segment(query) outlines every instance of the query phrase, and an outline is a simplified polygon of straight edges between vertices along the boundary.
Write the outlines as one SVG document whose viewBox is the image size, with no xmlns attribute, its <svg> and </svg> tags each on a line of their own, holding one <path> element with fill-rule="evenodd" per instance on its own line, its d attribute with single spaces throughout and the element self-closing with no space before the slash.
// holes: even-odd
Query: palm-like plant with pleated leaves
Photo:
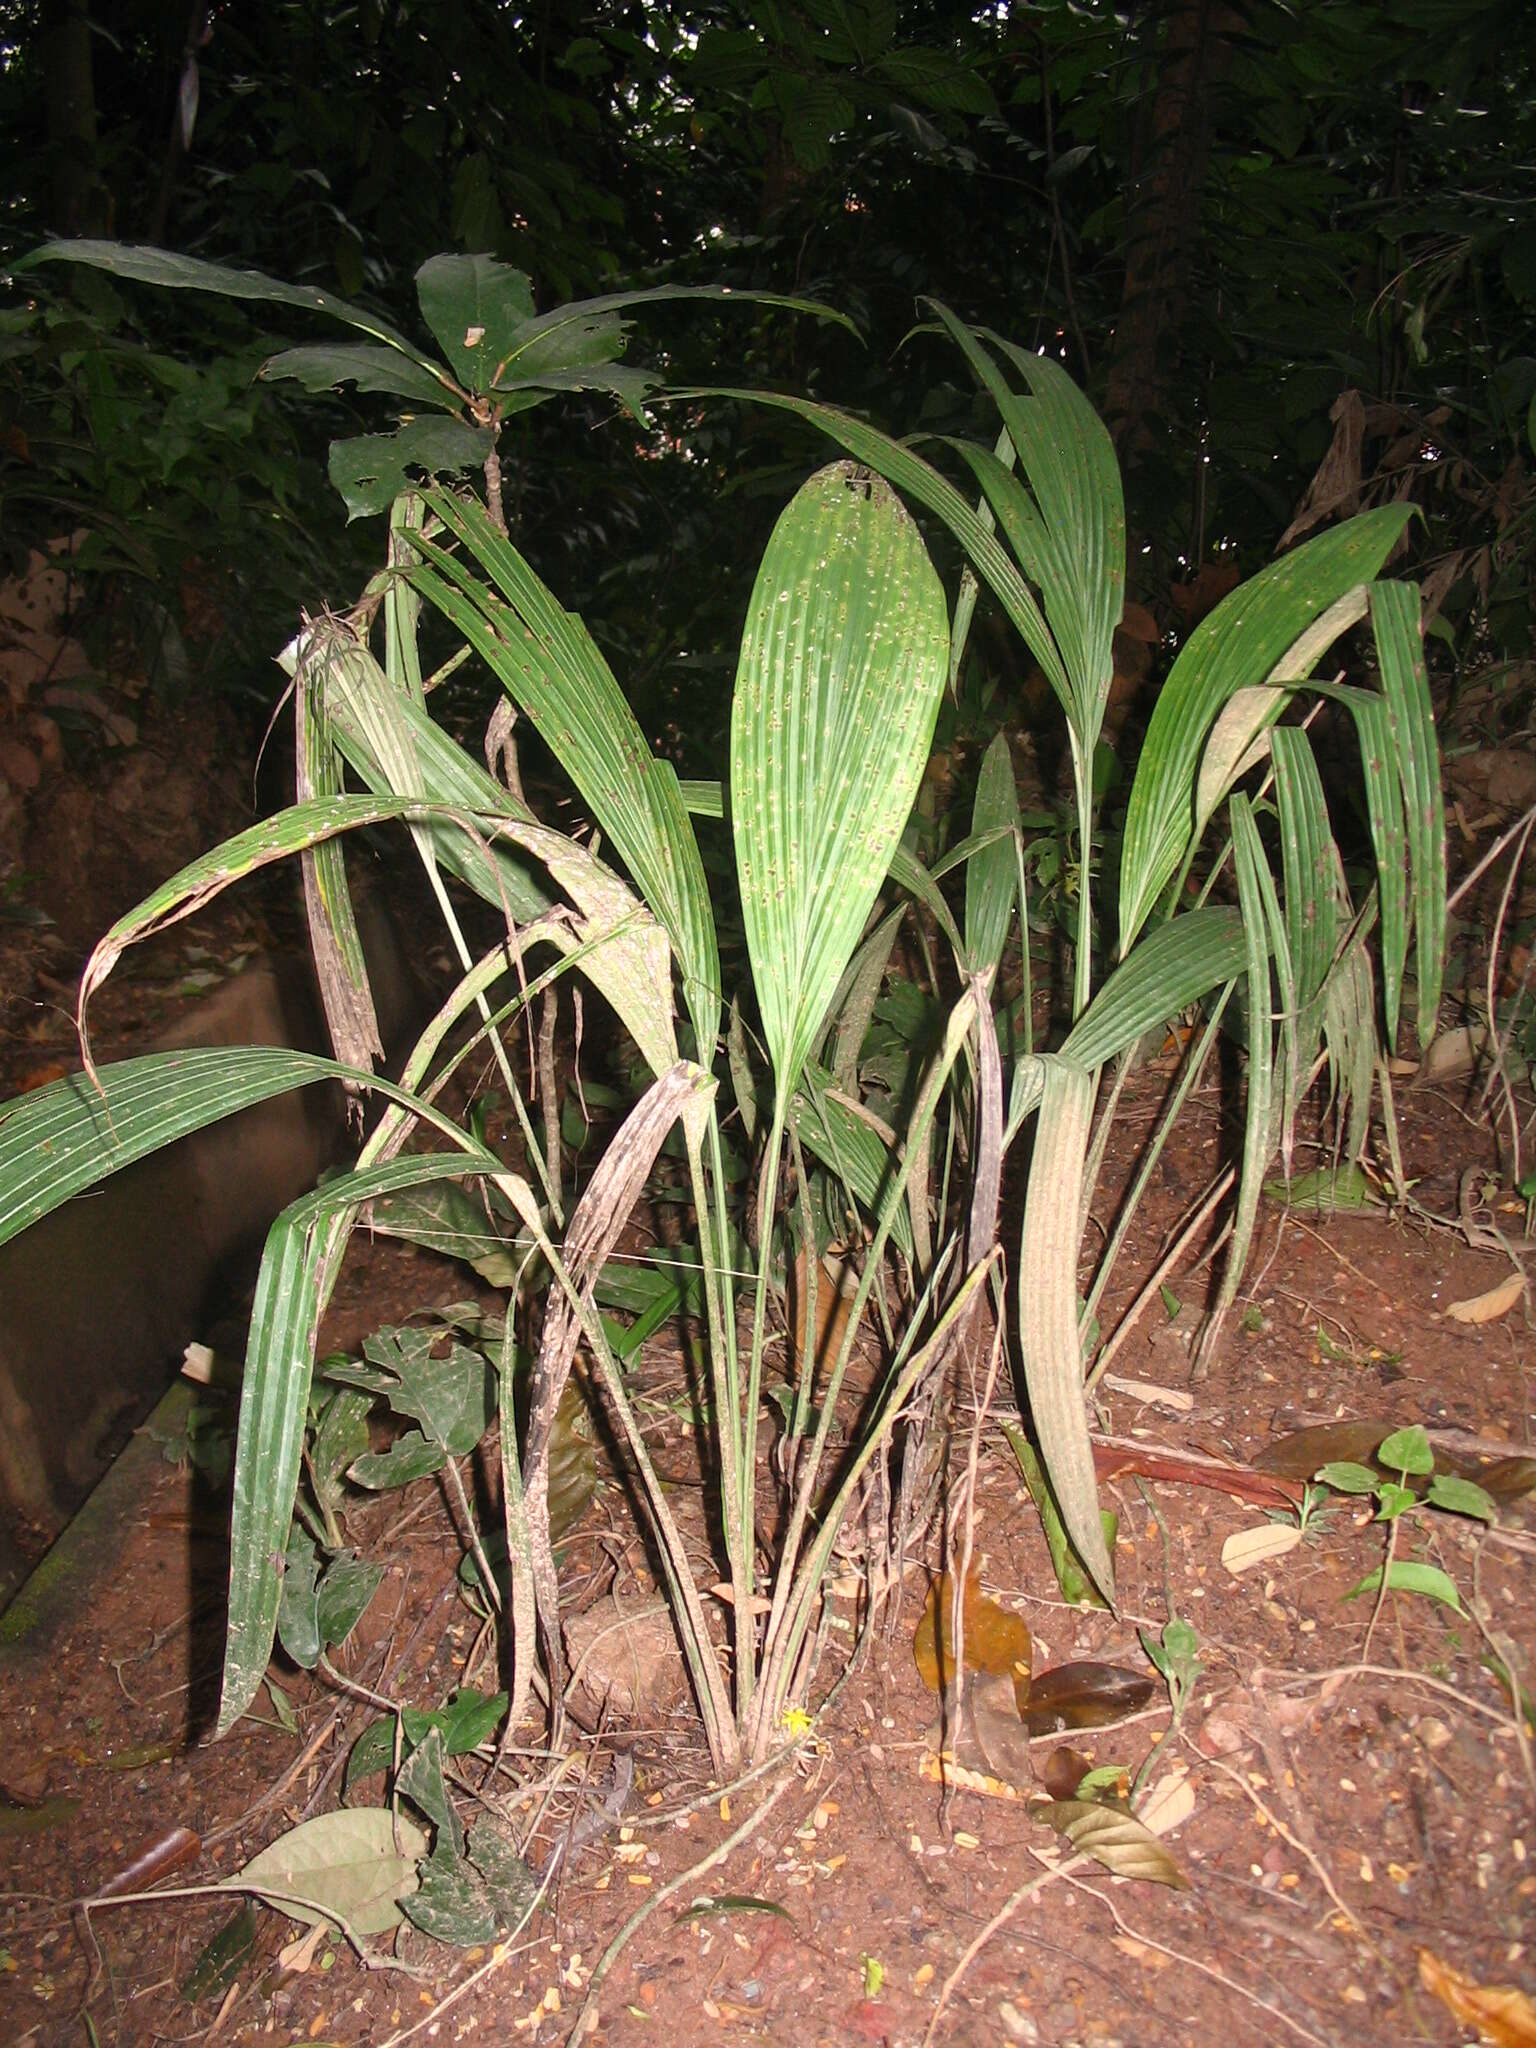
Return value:
<svg viewBox="0 0 1536 2048">
<path fill-rule="evenodd" d="M 1050 679 L 1068 725 L 1082 847 L 1093 846 L 1091 775 L 1125 580 L 1120 484 L 1106 431 L 1061 369 L 936 310 L 1002 417 L 997 446 L 953 445 L 981 491 L 975 504 L 913 448 L 809 400 L 736 393 L 810 418 L 851 455 L 810 479 L 775 527 L 751 599 L 735 685 L 728 777 L 685 786 L 649 747 L 598 649 L 478 501 L 434 486 L 396 505 L 389 564 L 352 615 L 311 626 L 293 647 L 302 800 L 179 874 L 107 934 L 86 970 L 81 1010 L 123 949 L 264 862 L 301 855 L 340 1059 L 237 1048 L 93 1068 L 0 1111 L 0 1239 L 151 1148 L 276 1091 L 332 1076 L 379 1090 L 385 1107 L 355 1166 L 285 1212 L 271 1230 L 252 1317 L 238 1437 L 222 1729 L 249 1705 L 271 1651 L 318 1324 L 350 1231 L 367 1204 L 446 1179 L 466 1180 L 546 1289 L 530 1412 L 520 1438 L 509 1392 L 500 1405 L 516 1725 L 541 1651 L 558 1724 L 564 1672 L 547 1510 L 553 1416 L 582 1343 L 636 1468 L 681 1645 L 717 1765 L 763 1756 L 810 1683 L 818 1602 L 840 1527 L 870 1468 L 972 1323 L 983 1292 L 1004 1303 L 997 1227 L 1004 1156 L 1027 1124 L 1034 1135 L 1017 1263 L 1017 1340 L 1034 1426 L 1069 1534 L 1106 1598 L 1114 1579 L 1099 1520 L 1084 1402 L 1085 1337 L 1127 1215 L 1080 1299 L 1079 1239 L 1127 1055 L 1148 1029 L 1200 1002 L 1210 1007 L 1173 1110 L 1205 1060 L 1234 985 L 1247 982 L 1248 1114 L 1230 1256 L 1208 1346 L 1238 1285 L 1263 1176 L 1324 1065 L 1351 1152 L 1361 1148 L 1375 1064 L 1397 1026 L 1409 941 L 1416 938 L 1420 1034 L 1438 1003 L 1444 892 L 1438 765 L 1412 589 L 1376 579 L 1407 514 L 1369 513 L 1302 546 L 1231 595 L 1188 641 L 1163 688 L 1136 770 L 1120 857 L 1117 958 L 1094 988 L 1089 875 L 1083 881 L 1070 1032 L 1051 1053 L 998 1030 L 998 967 L 1025 908 L 1016 793 L 1004 738 L 984 761 L 970 834 L 947 864 L 966 868 L 962 919 L 901 842 L 953 656 L 946 599 L 903 495 L 948 525 Z M 655 1472 L 596 1297 L 611 1254 L 673 1129 L 687 1162 L 708 1346 L 707 1424 L 735 1635 L 729 1659 L 712 1639 L 684 1538 Z M 765 1576 L 755 1461 L 774 1231 L 787 1145 L 824 1161 L 863 1224 L 857 1291 L 825 1384 L 797 1389 L 791 1509 Z M 508 1027 L 541 991 L 575 974 L 604 994 L 652 1076 L 568 1215 L 521 1102 Z M 370 1009 L 337 850 L 342 833 L 401 820 L 429 874 L 463 971 L 393 1087 L 370 1074 Z M 545 825 L 432 720 L 415 641 L 423 601 L 443 615 L 542 735 L 602 834 L 603 854 Z M 1329 686 L 1359 725 L 1378 879 L 1364 906 L 1351 902 L 1306 733 L 1279 718 L 1343 631 L 1370 620 L 1381 686 Z M 943 1026 L 895 1132 L 859 1100 L 859 1050 L 902 913 L 914 904 L 946 951 Z M 755 1277 L 748 1314 L 721 1143 L 720 948 L 694 818 L 728 815 L 752 978 L 732 1008 L 727 1067 L 744 1121 L 760 1136 Z M 525 1158 L 504 1159 L 436 1108 L 444 1079 L 487 1042 L 525 1122 Z M 896 1314 L 888 1363 L 851 1444 L 831 1457 L 830 1434 L 859 1316 L 892 1267 Z M 506 920 L 503 940 L 475 958 L 449 885 L 474 892 Z M 761 1028 L 758 1082 L 739 999 Z M 1236 903 L 1210 900 L 1229 856 Z M 1378 923 L 1383 1029 L 1378 1029 L 1372 943 Z"/>
</svg>

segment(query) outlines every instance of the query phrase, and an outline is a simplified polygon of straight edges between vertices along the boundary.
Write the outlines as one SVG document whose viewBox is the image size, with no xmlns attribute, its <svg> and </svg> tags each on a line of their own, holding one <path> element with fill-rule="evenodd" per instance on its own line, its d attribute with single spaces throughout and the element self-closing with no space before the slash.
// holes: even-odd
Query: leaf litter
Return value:
<svg viewBox="0 0 1536 2048">
<path fill-rule="evenodd" d="M 1066 1602 L 1014 1455 L 999 1436 L 983 1443 L 976 1500 L 977 1572 L 962 1604 L 961 1647 L 976 1768 L 922 1775 L 940 1658 L 952 1679 L 954 1645 L 934 1603 L 921 1674 L 911 1641 L 921 1588 L 910 1582 L 902 1634 L 850 1673 L 768 1820 L 712 1873 L 654 1911 L 598 1992 L 602 2040 L 651 2038 L 660 1983 L 676 2048 L 720 2040 L 737 2023 L 780 2042 L 921 2033 L 970 1936 L 955 1931 L 962 1897 L 986 1917 L 1038 1879 L 1026 1920 L 1004 1919 L 957 1984 L 936 2037 L 964 2041 L 967 1997 L 998 2015 L 988 1970 L 1006 1960 L 1009 2013 L 1048 2040 L 1079 2031 L 1081 2009 L 1126 2040 L 1173 2043 L 1220 2026 L 1233 2038 L 1401 2041 L 1439 1959 L 1433 2010 L 1493 2041 L 1529 2039 L 1530 1964 L 1510 1948 L 1533 1911 L 1528 1792 L 1514 1704 L 1531 1686 L 1529 1474 L 1499 1329 L 1432 1320 L 1433 1298 L 1476 1296 L 1481 1262 L 1405 1240 L 1384 1247 L 1379 1220 L 1338 1209 L 1329 1227 L 1369 1290 L 1315 1240 L 1285 1234 L 1260 1287 L 1267 1328 L 1240 1329 L 1184 1416 L 1103 1387 L 1105 1433 L 1122 1432 L 1100 1500 L 1119 1514 L 1114 1561 L 1122 1612 L 1158 1630 L 1172 1607 L 1195 1628 L 1203 1664 L 1178 1726 L 1127 1619 Z M 565 2040 L 618 1924 L 757 1816 L 768 1779 L 711 1792 L 687 1700 L 662 1706 L 630 1740 L 637 1770 L 626 1845 L 613 1827 L 583 1850 L 512 1956 L 502 1950 L 476 1796 L 498 1738 L 484 1723 L 500 1686 L 455 1571 L 445 1606 L 400 1605 L 402 1582 L 436 1586 L 459 1552 L 432 1480 L 369 1506 L 347 1536 L 386 1573 L 337 1662 L 407 1704 L 424 1799 L 442 1794 L 465 1826 L 463 1948 L 450 1950 L 409 1928 L 381 1935 L 424 1980 L 369 1975 L 323 1932 L 302 1977 L 249 1945 L 253 1907 L 192 1989 L 204 2024 L 228 1998 L 230 2032 L 257 2018 L 318 2039 L 384 2041 L 468 1986 L 444 2017 L 530 2039 Z M 205 1841 L 201 1874 L 226 1877 L 284 1834 L 311 1797 L 334 1814 L 346 1753 L 373 1726 L 393 1750 L 393 1718 L 334 1693 L 321 1670 L 273 1669 L 298 1735 L 261 1710 L 215 1750 L 187 1748 L 176 1633 L 164 1638 L 130 1704 L 105 1663 L 175 1622 L 185 1539 L 160 1526 L 193 1477 L 166 1467 L 150 1514 L 123 1533 L 120 1584 L 167 1585 L 168 1599 L 102 1602 L 8 1692 L 41 1739 L 0 1773 L 17 1813 L 78 1801 L 26 1842 L 28 1886 L 68 1900 L 105 1883 L 147 1834 L 185 1818 Z M 1396 1428 L 1422 1420 L 1439 1475 L 1467 1477 L 1498 1504 L 1492 1527 L 1412 1502 L 1388 1571 L 1372 1496 L 1339 1497 L 1317 1536 L 1232 1577 L 1223 1548 L 1256 1526 L 1239 1490 L 1254 1469 L 1300 1491 L 1324 1464 L 1357 1461 L 1382 1481 L 1375 1454 Z M 230 1916 L 190 1901 L 91 1917 L 118 1980 L 153 1986 L 137 2010 L 170 2012 L 187 1960 Z M 1020 1713 L 1017 1665 L 1029 1672 L 1025 1708 L 1094 1689 L 1060 1672 L 1098 1664 L 1128 1674 L 1115 1721 L 1034 1732 Z M 379 1243 L 347 1274 L 331 1314 L 377 1329 L 389 1287 L 420 1290 L 405 1253 Z M 0 1916 L 0 2005 L 47 2013 L 45 1953 L 13 1904 Z M 562 1541 L 562 1594 L 592 1578 L 614 1478 L 600 1457 L 597 1488 Z M 57 2002 L 88 1973 L 57 1936 L 49 1951 Z M 1343 1435 L 1286 1448 L 1287 1416 L 1309 1412 Z M 1465 1615 L 1420 1592 L 1402 1567 L 1445 1574 Z M 1311 1341 L 1321 1302 L 1349 1336 L 1330 1357 Z M 574 1812 L 560 1791 L 531 1848 L 538 1859 Z M 495 1838 L 522 1863 L 538 1799 Z M 276 1806 L 263 1799 L 318 1737 L 320 1748 Z M 666 1340 L 655 1339 L 638 1369 L 664 1393 Z M 640 1602 L 657 1598 L 641 1552 L 624 1563 Z M 107 1769 L 108 1752 L 170 1755 L 133 1773 Z M 656 1408 L 663 1448 L 687 1452 L 673 1409 Z M 398 1679 L 399 1656 L 423 1612 L 436 1615 Z M 607 1782 L 601 1733 L 590 1743 L 595 1799 Z M 864 1956 L 882 1962 L 879 1991 L 863 2000 Z M 1380 1597 L 1386 1613 L 1363 1660 L 1368 1610 Z M 402 1503 L 419 1518 L 379 1548 Z M 1312 1960 L 1319 1914 L 1330 1966 Z"/>
</svg>

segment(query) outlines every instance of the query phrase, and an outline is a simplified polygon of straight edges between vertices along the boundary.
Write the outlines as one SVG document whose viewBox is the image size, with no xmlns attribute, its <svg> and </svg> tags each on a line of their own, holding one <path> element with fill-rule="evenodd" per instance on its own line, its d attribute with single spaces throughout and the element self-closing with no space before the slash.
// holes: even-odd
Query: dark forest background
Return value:
<svg viewBox="0 0 1536 2048">
<path fill-rule="evenodd" d="M 413 273 L 437 251 L 486 252 L 529 273 L 538 305 L 652 283 L 721 284 L 814 296 L 849 314 L 859 334 L 784 312 L 687 304 L 646 309 L 630 352 L 674 382 L 792 389 L 857 409 L 904 436 L 990 431 L 950 352 L 921 332 L 924 297 L 1064 361 L 1109 421 L 1126 475 L 1134 597 L 1169 641 L 1292 534 L 1375 501 L 1410 496 L 1423 510 L 1410 544 L 1446 675 L 1495 674 L 1506 729 L 1526 717 L 1536 290 L 1536 95 L 1525 8 L 1511 0 L 1141 0 L 1051 0 L 976 8 L 940 0 L 529 0 L 371 0 L 190 7 L 182 0 L 40 0 L 0 6 L 1 265 L 57 233 L 147 242 L 345 294 L 420 337 Z M 255 370 L 276 347 L 321 337 L 305 319 L 55 265 L 13 280 L 0 316 L 0 530 L 9 570 L 46 539 L 77 532 L 81 630 L 164 688 L 272 697 L 271 655 L 306 606 L 349 601 L 378 550 L 325 480 L 331 438 L 390 424 L 385 401 L 256 384 Z M 505 500 L 519 546 L 598 637 L 649 729 L 701 754 L 714 744 L 751 575 L 773 516 L 824 447 L 790 420 L 720 402 L 659 406 L 648 438 L 606 397 L 581 394 L 525 414 L 504 434 Z M 961 702 L 1018 714 L 1018 657 L 982 625 Z"/>
</svg>

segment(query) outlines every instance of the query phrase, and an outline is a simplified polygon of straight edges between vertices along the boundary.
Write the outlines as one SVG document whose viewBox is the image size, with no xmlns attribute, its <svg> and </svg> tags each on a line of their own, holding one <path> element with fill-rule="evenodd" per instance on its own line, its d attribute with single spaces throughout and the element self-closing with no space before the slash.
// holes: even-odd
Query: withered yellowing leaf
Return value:
<svg viewBox="0 0 1536 2048">
<path fill-rule="evenodd" d="M 1474 2027 L 1484 2048 L 1536 2048 L 1536 2009 L 1527 1993 L 1514 1986 L 1484 1986 L 1460 1972 L 1423 1947 L 1418 1952 L 1419 1975 L 1424 1988 L 1441 2001 L 1461 2024 Z"/>
</svg>

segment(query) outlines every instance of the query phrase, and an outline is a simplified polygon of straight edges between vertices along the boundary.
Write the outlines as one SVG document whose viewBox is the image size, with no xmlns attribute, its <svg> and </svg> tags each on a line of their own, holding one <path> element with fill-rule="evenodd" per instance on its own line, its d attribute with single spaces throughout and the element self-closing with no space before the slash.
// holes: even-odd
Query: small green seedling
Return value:
<svg viewBox="0 0 1536 2048">
<path fill-rule="evenodd" d="M 1304 1540 L 1319 1534 L 1321 1525 L 1333 1501 L 1332 1489 L 1320 1479 L 1304 1482 L 1302 1498 L 1295 1510 L 1299 1531 Z M 1276 1519 L 1285 1520 L 1284 1515 L 1278 1515 Z"/>
<path fill-rule="evenodd" d="M 1154 1639 L 1148 1630 L 1139 1631 L 1142 1646 L 1167 1686 L 1175 1720 L 1179 1717 L 1189 1694 L 1204 1668 L 1199 1651 L 1198 1635 L 1191 1623 L 1175 1615 L 1164 1627 L 1160 1639 Z"/>
<path fill-rule="evenodd" d="M 1377 1469 L 1351 1461 L 1338 1461 L 1322 1466 L 1314 1477 L 1321 1485 L 1339 1493 L 1376 1499 L 1376 1519 L 1390 1526 L 1389 1554 L 1385 1564 L 1362 1579 L 1345 1597 L 1351 1598 L 1386 1587 L 1392 1590 L 1419 1593 L 1438 1600 L 1460 1613 L 1464 1611 L 1454 1582 L 1440 1568 L 1392 1557 L 1398 1520 L 1411 1511 L 1427 1507 L 1490 1522 L 1496 1518 L 1495 1502 L 1482 1487 L 1457 1475 L 1436 1473 L 1433 1450 L 1421 1425 L 1413 1425 L 1389 1435 L 1376 1450 Z"/>
</svg>

